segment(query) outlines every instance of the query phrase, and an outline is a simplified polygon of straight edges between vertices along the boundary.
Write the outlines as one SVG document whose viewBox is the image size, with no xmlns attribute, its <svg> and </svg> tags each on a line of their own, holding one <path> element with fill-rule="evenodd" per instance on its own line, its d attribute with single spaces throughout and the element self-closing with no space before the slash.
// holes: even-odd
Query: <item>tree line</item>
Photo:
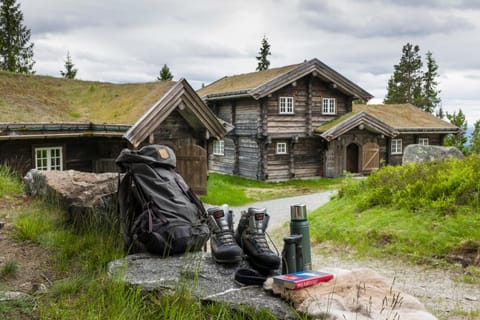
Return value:
<svg viewBox="0 0 480 320">
<path fill-rule="evenodd" d="M 422 59 L 419 46 L 408 43 L 402 47 L 402 55 L 398 64 L 394 65 L 394 72 L 388 81 L 384 104 L 390 104 L 411 103 L 417 107 L 442 119 L 446 117 L 450 122 L 462 130 L 461 134 L 447 136 L 444 144 L 457 147 L 465 153 L 480 153 L 480 119 L 474 123 L 474 130 L 470 138 L 470 147 L 466 147 L 467 138 L 466 134 L 467 124 L 464 113 L 461 109 L 452 113 L 444 112 L 441 104 L 440 91 L 438 87 L 438 66 L 432 52 L 428 51 L 425 55 L 425 64 Z M 23 24 L 23 14 L 15 0 L 0 0 L 1 4 L 0 11 L 0 70 L 28 74 L 35 74 L 33 67 L 35 63 L 33 50 L 34 44 L 30 41 L 31 31 Z M 261 44 L 257 57 L 257 71 L 267 70 L 270 65 L 271 46 L 265 34 L 261 40 Z M 75 79 L 78 71 L 68 50 L 64 65 L 64 70 L 60 70 L 60 75 L 67 79 Z M 155 80 L 169 81 L 174 78 L 168 66 L 164 64 Z"/>
</svg>

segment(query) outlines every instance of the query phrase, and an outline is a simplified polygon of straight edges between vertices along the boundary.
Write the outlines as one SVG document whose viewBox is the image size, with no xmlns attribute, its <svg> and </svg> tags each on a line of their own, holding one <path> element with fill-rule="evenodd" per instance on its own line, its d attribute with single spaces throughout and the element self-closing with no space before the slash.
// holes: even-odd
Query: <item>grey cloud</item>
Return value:
<svg viewBox="0 0 480 320">
<path fill-rule="evenodd" d="M 452 33 L 456 31 L 473 29 L 474 27 L 467 19 L 450 14 L 444 15 L 439 15 L 432 11 L 409 9 L 397 10 L 394 6 L 386 7 L 382 7 L 382 11 L 377 10 L 377 7 L 369 7 L 364 0 L 365 6 L 358 7 L 353 10 L 342 1 L 339 6 L 335 1 L 335 6 L 317 2 L 310 0 L 303 0 L 300 5 L 300 14 L 306 22 L 307 26 L 316 29 L 326 32 L 331 32 L 339 34 L 346 34 L 360 38 L 383 37 L 387 38 L 411 36 L 416 37 L 437 34 L 445 34 Z"/>
</svg>

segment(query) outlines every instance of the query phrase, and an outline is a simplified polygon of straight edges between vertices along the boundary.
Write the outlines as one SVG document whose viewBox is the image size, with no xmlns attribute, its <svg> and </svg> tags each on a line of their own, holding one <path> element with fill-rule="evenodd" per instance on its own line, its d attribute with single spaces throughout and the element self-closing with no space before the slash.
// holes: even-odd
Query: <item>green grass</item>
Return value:
<svg viewBox="0 0 480 320">
<path fill-rule="evenodd" d="M 65 219 L 66 214 L 52 200 L 51 204 L 39 200 L 33 201 L 26 207 L 13 209 L 9 214 L 15 220 L 12 235 L 19 241 L 33 242 L 46 249 L 53 255 L 51 260 L 56 262 L 51 266 L 55 275 L 52 279 L 52 285 L 46 294 L 37 295 L 32 298 L 4 303 L 0 303 L 0 319 L 130 319 L 271 319 L 275 318 L 267 311 L 259 311 L 249 307 L 240 307 L 234 310 L 228 304 L 213 304 L 205 305 L 199 300 L 180 288 L 176 291 L 167 295 L 145 294 L 140 287 L 133 287 L 109 277 L 106 269 L 108 262 L 125 256 L 122 239 L 114 217 L 96 219 L 90 216 L 86 217 L 83 225 L 70 225 Z M 0 269 L 2 277 L 12 275 L 16 270 L 14 262 Z M 106 219 L 111 223 L 105 224 Z"/>
<path fill-rule="evenodd" d="M 208 179 L 207 188 L 208 192 L 206 196 L 202 196 L 201 200 L 206 203 L 218 205 L 225 204 L 232 206 L 237 206 L 244 205 L 251 202 L 260 201 L 317 192 L 338 187 L 341 183 L 341 179 L 323 178 L 303 180 L 292 180 L 281 182 L 264 182 L 235 176 L 210 173 Z"/>
<path fill-rule="evenodd" d="M 0 165 L 0 197 L 9 197 L 13 195 L 21 193 L 23 190 L 23 185 L 19 178 L 15 175 L 14 171 L 9 168 L 9 167 L 4 165 Z"/>
<path fill-rule="evenodd" d="M 5 278 L 13 276 L 18 272 L 20 267 L 19 266 L 18 262 L 17 262 L 13 260 L 8 260 L 10 261 L 6 261 L 0 268 L 0 278 Z"/>
<path fill-rule="evenodd" d="M 312 235 L 313 240 L 319 242 L 331 242 L 338 245 L 346 245 L 359 254 L 378 257 L 397 256 L 416 262 L 429 263 L 448 263 L 450 257 L 469 252 L 476 255 L 480 250 L 480 221 L 478 209 L 478 190 L 480 178 L 480 157 L 472 157 L 462 160 L 454 160 L 425 164 L 416 164 L 393 167 L 386 167 L 362 181 L 354 181 L 347 177 L 336 198 L 310 215 Z"/>
</svg>

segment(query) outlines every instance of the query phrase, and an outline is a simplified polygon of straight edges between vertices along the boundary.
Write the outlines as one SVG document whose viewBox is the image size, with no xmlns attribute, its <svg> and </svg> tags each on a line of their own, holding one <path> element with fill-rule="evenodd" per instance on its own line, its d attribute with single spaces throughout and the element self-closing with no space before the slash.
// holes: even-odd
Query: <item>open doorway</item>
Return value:
<svg viewBox="0 0 480 320">
<path fill-rule="evenodd" d="M 351 173 L 359 173 L 359 147 L 358 145 L 354 143 L 350 143 L 347 147 L 346 152 L 346 171 L 350 172 Z"/>
</svg>

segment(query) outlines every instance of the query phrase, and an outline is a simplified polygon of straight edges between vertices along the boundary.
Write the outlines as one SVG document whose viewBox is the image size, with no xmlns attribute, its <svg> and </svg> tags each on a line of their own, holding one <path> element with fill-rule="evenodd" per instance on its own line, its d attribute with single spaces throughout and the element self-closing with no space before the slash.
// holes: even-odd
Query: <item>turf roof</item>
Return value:
<svg viewBox="0 0 480 320">
<path fill-rule="evenodd" d="M 261 71 L 230 76 L 226 76 L 220 79 L 197 91 L 198 95 L 202 97 L 208 96 L 210 94 L 215 94 L 236 93 L 246 91 L 257 88 L 259 86 L 291 70 L 298 66 L 298 64 L 292 65 L 277 68 L 273 68 Z"/>
<path fill-rule="evenodd" d="M 15 74 L 7 72 L 0 72 L 0 123 L 72 123 L 121 124 L 132 125 L 176 83 L 169 81 L 158 81 L 146 83 L 122 84 L 74 80 L 44 76 Z"/>
<path fill-rule="evenodd" d="M 380 104 L 374 105 L 354 104 L 352 107 L 352 112 L 345 114 L 326 123 L 316 129 L 315 132 L 324 132 L 351 118 L 356 114 L 361 112 L 365 112 L 386 124 L 387 125 L 398 130 L 419 129 L 417 128 L 428 129 L 441 129 L 446 128 L 451 129 L 455 129 L 456 127 L 450 123 L 436 117 L 429 113 L 425 112 L 410 104 Z"/>
</svg>

